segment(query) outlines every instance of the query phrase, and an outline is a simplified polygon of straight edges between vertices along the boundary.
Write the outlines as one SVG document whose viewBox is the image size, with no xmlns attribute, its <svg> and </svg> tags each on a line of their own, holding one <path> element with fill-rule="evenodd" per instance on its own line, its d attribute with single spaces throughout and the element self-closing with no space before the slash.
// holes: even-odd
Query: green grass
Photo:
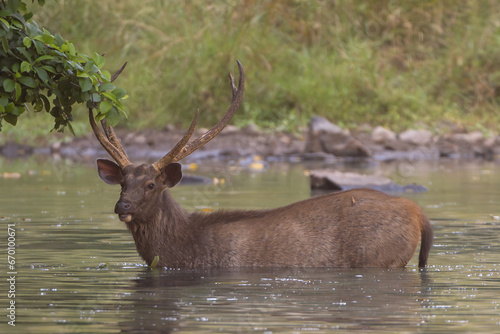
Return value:
<svg viewBox="0 0 500 334">
<path fill-rule="evenodd" d="M 229 71 L 237 72 L 236 59 L 241 61 L 246 71 L 247 81 L 244 105 L 232 123 L 241 126 L 251 123 L 267 128 L 293 131 L 305 125 L 312 115 L 321 115 L 344 127 L 353 128 L 361 124 L 383 125 L 398 131 L 413 127 L 426 127 L 437 132 L 446 131 L 446 125 L 451 123 L 486 131 L 497 131 L 500 127 L 498 110 L 500 79 L 500 3 L 495 1 L 457 1 L 453 0 L 401 1 L 302 1 L 298 0 L 192 1 L 74 0 L 60 0 L 35 9 L 37 23 L 74 42 L 80 51 L 106 53 L 106 68 L 112 71 L 128 60 L 127 69 L 117 81 L 117 85 L 126 89 L 130 97 L 125 103 L 130 117 L 120 124 L 131 129 L 161 128 L 170 123 L 187 126 L 195 110 L 200 108 L 200 125 L 211 126 L 222 114 L 231 100 L 227 77 Z M 83 116 L 78 131 L 90 131 Z"/>
</svg>

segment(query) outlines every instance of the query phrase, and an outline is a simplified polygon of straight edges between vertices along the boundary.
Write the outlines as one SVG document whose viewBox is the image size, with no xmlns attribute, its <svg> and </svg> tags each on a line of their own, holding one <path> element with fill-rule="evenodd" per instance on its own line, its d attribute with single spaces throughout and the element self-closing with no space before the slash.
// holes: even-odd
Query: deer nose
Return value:
<svg viewBox="0 0 500 334">
<path fill-rule="evenodd" d="M 129 211 L 131 209 L 132 205 L 128 202 L 122 201 L 118 201 L 116 204 L 115 209 L 115 213 L 119 214 L 120 213 L 125 213 Z"/>
</svg>

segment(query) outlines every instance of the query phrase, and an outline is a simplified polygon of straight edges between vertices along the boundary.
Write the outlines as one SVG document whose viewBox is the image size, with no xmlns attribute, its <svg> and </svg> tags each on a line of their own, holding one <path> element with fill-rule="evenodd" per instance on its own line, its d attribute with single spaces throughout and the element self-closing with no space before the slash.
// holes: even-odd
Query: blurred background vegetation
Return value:
<svg viewBox="0 0 500 334">
<path fill-rule="evenodd" d="M 144 0 L 61 0 L 47 2 L 44 7 L 33 8 L 35 19 L 40 25 L 73 41 L 82 53 L 106 53 L 106 68 L 112 72 L 128 60 L 128 67 L 115 83 L 128 91 L 129 99 L 125 102 L 129 117 L 119 124 L 130 129 L 163 128 L 168 123 L 187 127 L 196 109 L 200 109 L 200 126 L 210 126 L 222 115 L 231 100 L 227 75 L 230 70 L 237 76 L 236 58 L 241 61 L 246 71 L 247 81 L 244 105 L 232 122 L 241 127 L 253 123 L 270 130 L 296 131 L 307 124 L 311 116 L 320 115 L 343 127 L 352 129 L 364 124 L 381 125 L 399 131 L 412 127 L 426 127 L 438 133 L 457 126 L 489 132 L 499 131 L 500 70 L 500 2 L 476 0 L 423 0 L 419 1 L 389 0 L 341 0 L 331 1 L 295 0 L 228 0 L 218 1 L 196 0 L 174 1 Z M 18 132 L 47 132 L 51 125 L 33 126 L 25 119 L 14 129 L 6 126 L 3 135 L 19 136 Z M 81 119 L 74 123 L 76 132 L 82 134 L 90 132 L 85 112 L 75 112 Z M 36 123 L 46 121 L 32 114 L 26 116 Z"/>
</svg>

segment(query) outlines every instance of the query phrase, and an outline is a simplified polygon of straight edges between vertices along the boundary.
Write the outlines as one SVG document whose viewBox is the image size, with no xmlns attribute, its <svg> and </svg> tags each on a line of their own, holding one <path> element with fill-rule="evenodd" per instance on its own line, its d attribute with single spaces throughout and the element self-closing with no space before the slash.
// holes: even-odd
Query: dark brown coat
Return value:
<svg viewBox="0 0 500 334">
<path fill-rule="evenodd" d="M 419 266 L 425 267 L 433 238 L 431 225 L 419 206 L 410 200 L 392 196 L 370 189 L 358 189 L 316 197 L 271 210 L 253 211 L 220 211 L 212 213 L 189 213 L 173 200 L 168 189 L 159 185 L 177 177 L 158 176 L 156 181 L 151 166 L 126 167 L 122 173 L 118 166 L 114 167 L 115 177 L 109 177 L 113 162 L 99 159 L 99 173 L 107 183 L 122 183 L 122 193 L 115 209 L 132 233 L 139 254 L 149 265 L 158 254 L 160 266 L 180 268 L 217 268 L 251 266 L 350 267 L 404 267 L 411 259 L 421 238 Z M 165 173 L 175 175 L 181 170 L 172 163 Z M 158 187 L 157 192 L 148 188 L 152 181 Z M 124 210 L 123 203 L 129 204 Z"/>
</svg>

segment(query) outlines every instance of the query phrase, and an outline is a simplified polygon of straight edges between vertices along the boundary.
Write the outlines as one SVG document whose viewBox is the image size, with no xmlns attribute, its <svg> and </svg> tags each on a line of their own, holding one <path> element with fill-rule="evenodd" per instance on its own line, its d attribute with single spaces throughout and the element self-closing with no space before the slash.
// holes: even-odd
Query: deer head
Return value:
<svg viewBox="0 0 500 334">
<path fill-rule="evenodd" d="M 150 165 L 145 164 L 137 166 L 132 164 L 115 133 L 112 127 L 107 125 L 104 118 L 101 123 L 104 135 L 100 130 L 94 119 L 92 109 L 89 109 L 89 120 L 92 128 L 98 140 L 115 162 L 105 159 L 97 159 L 98 173 L 103 181 L 110 185 L 118 184 L 122 186 L 121 196 L 115 207 L 115 211 L 118 215 L 120 220 L 127 223 L 131 222 L 135 217 L 140 215 L 141 220 L 147 220 L 154 214 L 161 194 L 168 188 L 174 187 L 182 178 L 181 166 L 178 162 L 217 136 L 229 122 L 241 104 L 244 90 L 244 74 L 242 65 L 238 61 L 239 75 L 238 89 L 236 88 L 232 75 L 229 75 L 232 92 L 232 102 L 223 116 L 215 126 L 201 136 L 189 142 L 195 128 L 198 115 L 197 111 L 187 132 L 170 151 L 158 161 Z"/>
</svg>

